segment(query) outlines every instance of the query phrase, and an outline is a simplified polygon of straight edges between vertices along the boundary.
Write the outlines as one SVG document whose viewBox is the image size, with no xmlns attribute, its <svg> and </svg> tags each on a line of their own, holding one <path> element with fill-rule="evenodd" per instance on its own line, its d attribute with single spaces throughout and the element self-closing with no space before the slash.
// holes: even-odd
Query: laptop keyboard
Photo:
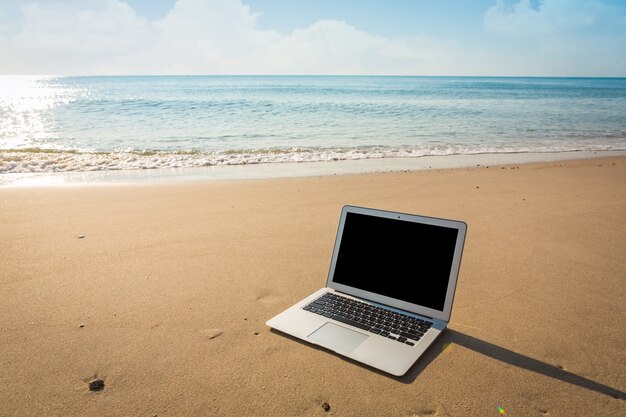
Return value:
<svg viewBox="0 0 626 417">
<path fill-rule="evenodd" d="M 433 324 L 428 321 L 392 311 L 386 309 L 332 293 L 326 293 L 302 309 L 361 329 L 412 346 L 425 334 Z"/>
</svg>

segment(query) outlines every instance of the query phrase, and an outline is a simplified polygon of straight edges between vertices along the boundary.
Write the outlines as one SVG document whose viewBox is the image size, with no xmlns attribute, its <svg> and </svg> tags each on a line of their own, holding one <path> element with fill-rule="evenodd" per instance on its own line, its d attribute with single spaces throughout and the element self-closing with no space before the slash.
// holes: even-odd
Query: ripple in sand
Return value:
<svg viewBox="0 0 626 417">
<path fill-rule="evenodd" d="M 214 339 L 218 337 L 223 334 L 223 331 L 220 329 L 214 328 L 216 329 L 212 329 L 204 330 L 201 332 L 209 339 Z"/>
</svg>

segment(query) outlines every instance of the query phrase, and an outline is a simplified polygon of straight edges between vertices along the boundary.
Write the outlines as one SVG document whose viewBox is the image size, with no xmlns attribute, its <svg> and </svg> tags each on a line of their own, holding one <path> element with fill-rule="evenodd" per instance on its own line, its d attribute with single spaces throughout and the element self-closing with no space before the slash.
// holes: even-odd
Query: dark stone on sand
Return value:
<svg viewBox="0 0 626 417">
<path fill-rule="evenodd" d="M 80 235 L 76 237 L 79 239 L 82 239 L 86 237 L 84 235 Z"/>
<path fill-rule="evenodd" d="M 103 380 L 99 379 L 96 379 L 89 382 L 89 390 L 92 391 L 99 391 L 103 390 L 105 385 Z"/>
<path fill-rule="evenodd" d="M 86 326 L 84 324 L 80 324 L 79 327 L 79 328 L 83 328 Z"/>
<path fill-rule="evenodd" d="M 322 407 L 326 413 L 327 412 L 330 411 L 330 407 L 331 408 L 329 404 L 325 402 L 323 404 L 322 402 Z"/>
</svg>

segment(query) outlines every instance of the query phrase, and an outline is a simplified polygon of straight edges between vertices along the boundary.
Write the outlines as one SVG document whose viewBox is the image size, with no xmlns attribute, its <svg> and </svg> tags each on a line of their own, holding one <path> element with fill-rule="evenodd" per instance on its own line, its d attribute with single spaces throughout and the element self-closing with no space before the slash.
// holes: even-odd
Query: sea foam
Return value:
<svg viewBox="0 0 626 417">
<path fill-rule="evenodd" d="M 44 149 L 10 150 L 0 151 L 0 174 L 17 173 L 53 173 L 122 170 L 145 169 L 180 168 L 281 163 L 324 162 L 392 158 L 416 158 L 426 156 L 435 156 L 532 153 L 625 150 L 626 148 L 615 148 L 606 146 L 578 149 L 553 147 L 545 148 L 522 148 L 518 147 L 502 148 L 476 148 L 470 149 L 460 146 L 442 146 L 437 148 L 423 149 L 412 147 L 383 147 L 372 146 L 355 148 L 303 148 L 244 150 L 216 152 L 182 151 L 178 152 L 158 151 L 136 151 L 132 150 L 113 152 L 101 152 L 63 151 Z"/>
</svg>

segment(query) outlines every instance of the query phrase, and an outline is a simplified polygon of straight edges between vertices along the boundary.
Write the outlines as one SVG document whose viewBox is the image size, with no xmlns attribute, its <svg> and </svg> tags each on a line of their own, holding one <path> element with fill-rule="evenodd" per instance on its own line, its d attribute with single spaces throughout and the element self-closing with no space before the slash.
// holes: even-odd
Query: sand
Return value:
<svg viewBox="0 0 626 417">
<path fill-rule="evenodd" d="M 626 416 L 626 157 L 507 166 L 484 166 L 464 169 L 262 180 L 0 189 L 0 416 L 188 416 L 193 415 L 278 416 L 496 416 L 503 412 L 511 416 Z M 270 330 L 263 323 L 324 284 L 340 211 L 344 203 L 463 220 L 470 225 L 449 329 L 404 377 L 395 378 Z M 90 392 L 88 384 L 96 378 L 105 382 L 102 390 Z"/>
</svg>

